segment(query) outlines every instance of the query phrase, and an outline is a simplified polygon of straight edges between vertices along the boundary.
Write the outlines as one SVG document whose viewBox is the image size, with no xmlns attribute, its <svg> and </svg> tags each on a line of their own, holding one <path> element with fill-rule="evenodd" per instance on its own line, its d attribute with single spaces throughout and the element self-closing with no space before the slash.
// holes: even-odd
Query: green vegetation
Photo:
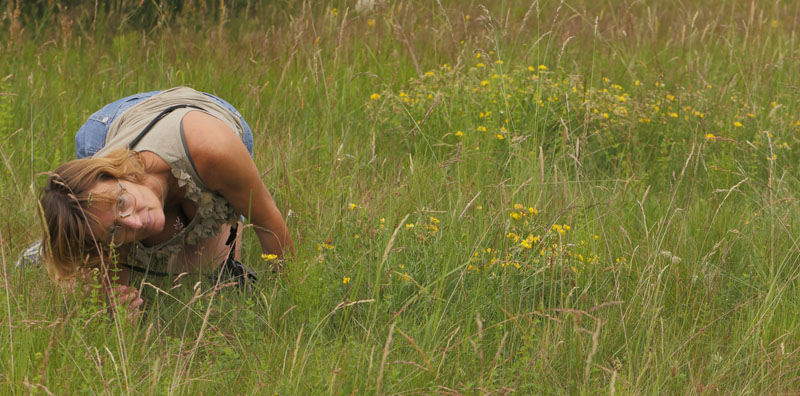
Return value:
<svg viewBox="0 0 800 396">
<path fill-rule="evenodd" d="M 527 394 L 601 394 L 638 395 L 795 394 L 800 388 L 800 269 L 798 183 L 800 47 L 797 42 L 800 3 L 765 1 L 577 1 L 555 2 L 397 1 L 268 2 L 186 1 L 177 9 L 170 2 L 117 0 L 96 8 L 94 2 L 36 2 L 18 11 L 10 0 L 3 3 L 0 37 L 0 242 L 3 264 L 0 307 L 0 392 L 4 394 L 262 394 L 277 395 L 440 394 L 444 395 Z M 283 276 L 270 276 L 254 235 L 246 234 L 246 263 L 263 272 L 256 290 L 245 295 L 191 276 L 141 285 L 148 309 L 137 323 L 111 317 L 96 293 L 67 291 L 51 283 L 43 268 L 13 268 L 18 252 L 40 235 L 35 200 L 45 172 L 74 157 L 73 133 L 95 109 L 124 95 L 185 84 L 227 99 L 242 112 L 256 133 L 256 164 L 300 243 Z"/>
</svg>

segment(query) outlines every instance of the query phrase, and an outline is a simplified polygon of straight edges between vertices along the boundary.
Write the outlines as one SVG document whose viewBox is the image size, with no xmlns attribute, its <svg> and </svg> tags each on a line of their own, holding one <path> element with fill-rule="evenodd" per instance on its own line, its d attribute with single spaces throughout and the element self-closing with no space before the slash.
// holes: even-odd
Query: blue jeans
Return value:
<svg viewBox="0 0 800 396">
<path fill-rule="evenodd" d="M 112 122 L 125 111 L 144 100 L 163 91 L 152 91 L 150 92 L 140 93 L 120 99 L 109 104 L 93 114 L 89 118 L 79 129 L 75 137 L 75 144 L 76 156 L 78 159 L 92 156 L 104 147 L 107 133 Z M 244 131 L 242 139 L 251 157 L 253 156 L 253 135 L 251 129 L 242 116 L 232 105 L 222 99 L 207 93 L 203 93 L 236 115 L 241 121 Z"/>
</svg>

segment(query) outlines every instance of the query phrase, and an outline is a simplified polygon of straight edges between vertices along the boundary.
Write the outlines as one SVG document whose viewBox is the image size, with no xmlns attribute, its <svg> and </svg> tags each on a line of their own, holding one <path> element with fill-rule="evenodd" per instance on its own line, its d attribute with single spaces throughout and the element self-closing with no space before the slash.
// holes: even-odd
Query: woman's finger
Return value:
<svg viewBox="0 0 800 396">
<path fill-rule="evenodd" d="M 116 309 L 116 307 L 125 307 L 129 319 L 134 319 L 138 317 L 141 312 L 141 307 L 144 302 L 140 295 L 139 291 L 135 288 L 130 286 L 121 285 L 115 287 L 112 291 L 113 296 L 111 303 L 112 309 Z"/>
<path fill-rule="evenodd" d="M 137 319 L 142 312 L 141 306 L 143 305 L 143 298 L 137 297 L 131 301 L 127 308 L 128 312 L 128 318 L 132 320 Z"/>
<path fill-rule="evenodd" d="M 138 293 L 135 293 L 137 292 L 126 289 L 114 293 L 115 295 L 116 303 L 121 304 L 127 303 L 128 302 L 138 297 Z"/>
<path fill-rule="evenodd" d="M 140 308 L 143 303 L 143 299 L 139 297 L 137 297 L 130 302 L 129 306 L 129 310 L 134 309 L 138 310 Z"/>
</svg>

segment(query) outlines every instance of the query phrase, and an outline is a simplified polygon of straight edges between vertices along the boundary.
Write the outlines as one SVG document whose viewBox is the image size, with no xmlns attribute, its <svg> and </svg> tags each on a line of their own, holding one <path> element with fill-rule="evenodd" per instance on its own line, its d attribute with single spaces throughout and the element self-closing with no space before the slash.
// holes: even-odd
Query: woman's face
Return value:
<svg viewBox="0 0 800 396">
<path fill-rule="evenodd" d="M 104 229 L 108 231 L 111 236 L 110 242 L 119 245 L 133 241 L 140 241 L 157 234 L 163 230 L 165 222 L 165 217 L 160 196 L 150 188 L 144 185 L 124 180 L 100 180 L 90 189 L 90 193 L 99 194 L 106 194 L 115 198 L 111 208 L 105 207 L 94 210 L 90 209 L 98 218 Z"/>
</svg>

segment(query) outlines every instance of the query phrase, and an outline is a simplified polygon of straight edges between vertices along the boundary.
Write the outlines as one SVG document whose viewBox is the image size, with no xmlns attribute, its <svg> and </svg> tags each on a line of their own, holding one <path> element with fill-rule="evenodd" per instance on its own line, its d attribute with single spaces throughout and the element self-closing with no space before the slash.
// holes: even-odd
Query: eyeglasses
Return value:
<svg viewBox="0 0 800 396">
<path fill-rule="evenodd" d="M 129 192 L 125 186 L 120 182 L 118 182 L 121 190 L 118 195 L 114 206 L 115 216 L 114 222 L 109 229 L 109 233 L 113 243 L 118 244 L 123 239 L 122 234 L 118 234 L 118 232 L 122 227 L 117 220 L 120 219 L 124 219 L 132 215 L 135 210 L 136 202 L 135 196 Z"/>
</svg>

